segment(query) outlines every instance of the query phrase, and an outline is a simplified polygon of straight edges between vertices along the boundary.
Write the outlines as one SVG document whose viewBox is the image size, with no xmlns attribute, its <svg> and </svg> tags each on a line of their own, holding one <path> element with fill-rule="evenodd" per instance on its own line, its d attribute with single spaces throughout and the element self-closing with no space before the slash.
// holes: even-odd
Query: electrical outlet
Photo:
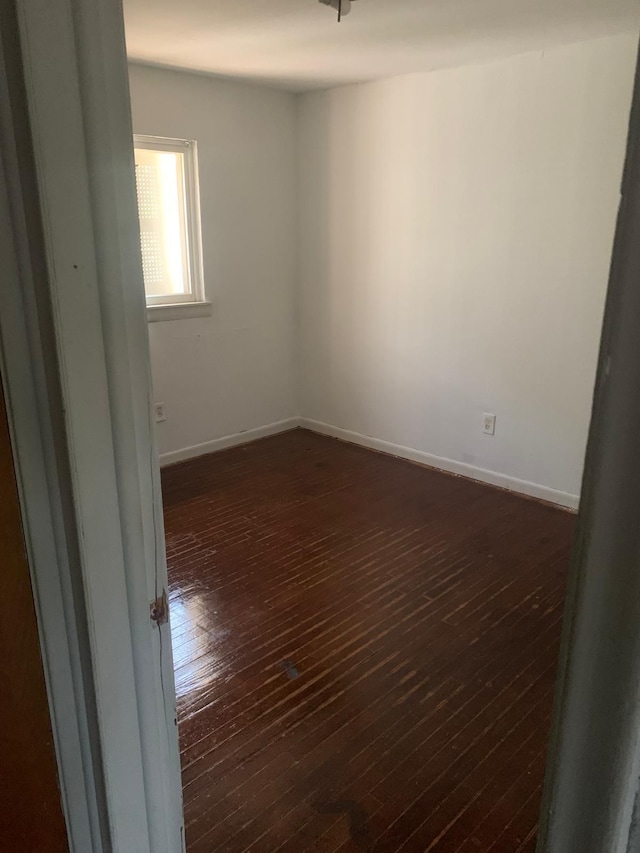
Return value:
<svg viewBox="0 0 640 853">
<path fill-rule="evenodd" d="M 154 417 L 155 423 L 159 423 L 164 422 L 167 420 L 165 408 L 165 403 L 154 403 Z"/>
<path fill-rule="evenodd" d="M 484 413 L 483 416 L 483 433 L 491 436 L 495 435 L 496 421 L 496 414 Z"/>
</svg>

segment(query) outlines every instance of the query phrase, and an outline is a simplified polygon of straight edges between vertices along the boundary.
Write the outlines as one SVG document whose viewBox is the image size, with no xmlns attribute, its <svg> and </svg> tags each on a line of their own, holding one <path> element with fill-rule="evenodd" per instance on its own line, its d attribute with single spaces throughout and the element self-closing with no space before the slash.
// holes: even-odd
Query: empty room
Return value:
<svg viewBox="0 0 640 853">
<path fill-rule="evenodd" d="M 411 851 L 531 853 L 536 847 L 571 545 L 579 501 L 628 128 L 640 17 L 635 0 L 331 0 L 125 0 L 125 17 L 143 269 L 150 347 L 156 444 L 160 460 L 187 851 Z"/>
</svg>

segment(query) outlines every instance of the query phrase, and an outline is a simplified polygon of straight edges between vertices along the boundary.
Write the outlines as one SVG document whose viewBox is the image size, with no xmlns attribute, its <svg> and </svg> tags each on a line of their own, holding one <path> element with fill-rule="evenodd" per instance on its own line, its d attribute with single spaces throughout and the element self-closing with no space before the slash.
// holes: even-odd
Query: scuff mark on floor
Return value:
<svg viewBox="0 0 640 853">
<path fill-rule="evenodd" d="M 369 815 L 359 802 L 345 799 L 314 804 L 318 814 L 346 814 L 348 821 L 350 839 L 361 849 L 367 851 L 372 850 L 372 841 L 369 826 Z"/>
<path fill-rule="evenodd" d="M 285 660 L 280 663 L 280 667 L 290 680 L 296 680 L 299 676 L 299 672 L 296 666 L 293 661 L 289 660 Z"/>
</svg>

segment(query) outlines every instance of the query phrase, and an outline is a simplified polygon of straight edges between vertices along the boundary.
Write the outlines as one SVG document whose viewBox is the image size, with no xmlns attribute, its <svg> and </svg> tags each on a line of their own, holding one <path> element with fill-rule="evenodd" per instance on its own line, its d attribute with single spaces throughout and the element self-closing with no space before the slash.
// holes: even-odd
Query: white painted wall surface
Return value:
<svg viewBox="0 0 640 853">
<path fill-rule="evenodd" d="M 407 76 L 300 97 L 300 363 L 298 377 L 301 410 L 306 418 L 438 457 L 497 473 L 575 496 L 579 492 L 625 145 L 637 35 L 598 40 L 483 65 Z M 482 434 L 482 412 L 497 414 L 496 436 Z"/>
<path fill-rule="evenodd" d="M 149 324 L 155 401 L 165 402 L 167 421 L 158 425 L 159 451 L 167 460 L 217 447 L 215 440 L 287 419 L 296 414 L 293 377 L 295 324 L 294 293 L 296 282 L 296 106 L 294 94 L 185 73 L 130 65 L 130 79 L 134 132 L 198 140 L 205 288 L 207 297 L 213 304 L 212 316 Z"/>
</svg>

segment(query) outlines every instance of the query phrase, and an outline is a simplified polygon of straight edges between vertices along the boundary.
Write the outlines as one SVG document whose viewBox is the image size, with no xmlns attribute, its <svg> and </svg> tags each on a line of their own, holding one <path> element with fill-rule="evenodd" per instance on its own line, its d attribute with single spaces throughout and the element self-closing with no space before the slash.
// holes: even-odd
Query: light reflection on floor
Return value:
<svg viewBox="0 0 640 853">
<path fill-rule="evenodd" d="M 221 626 L 216 626 L 217 612 L 211 608 L 211 602 L 193 588 L 173 589 L 170 595 L 171 626 L 176 696 L 178 702 L 187 697 L 193 700 L 208 691 L 223 671 L 222 658 L 216 641 L 222 641 L 227 633 Z"/>
</svg>

